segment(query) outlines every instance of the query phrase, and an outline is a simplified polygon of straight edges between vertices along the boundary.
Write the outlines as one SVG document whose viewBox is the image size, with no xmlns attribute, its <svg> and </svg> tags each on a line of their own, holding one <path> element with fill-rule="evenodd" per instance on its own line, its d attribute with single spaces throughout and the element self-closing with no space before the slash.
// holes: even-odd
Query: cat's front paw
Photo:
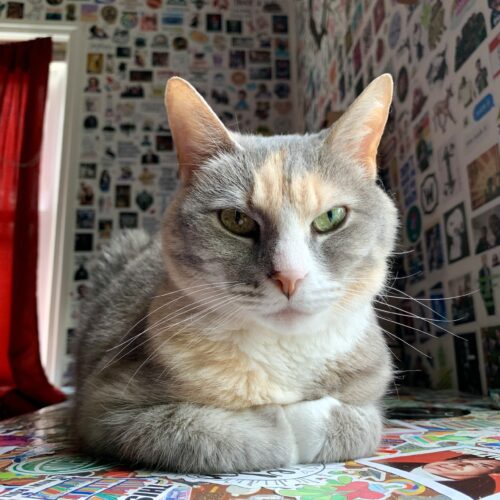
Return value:
<svg viewBox="0 0 500 500">
<path fill-rule="evenodd" d="M 320 399 L 292 404 L 284 407 L 284 412 L 291 429 L 296 445 L 295 459 L 297 463 L 326 462 L 338 462 L 373 455 L 379 443 L 382 431 L 382 413 L 376 405 L 356 406 L 344 404 L 331 397 L 325 397 Z"/>
<path fill-rule="evenodd" d="M 291 427 L 292 433 L 295 439 L 296 447 L 296 451 L 294 459 L 294 463 L 311 463 L 323 448 L 326 440 L 331 421 L 333 410 L 341 406 L 340 402 L 334 398 L 328 396 L 321 399 L 296 403 L 284 406 L 284 410 L 286 418 Z"/>
<path fill-rule="evenodd" d="M 322 448 L 313 461 L 324 462 L 334 462 L 350 460 L 363 457 L 372 456 L 376 451 L 382 435 L 383 421 L 382 411 L 375 405 L 358 406 L 342 404 L 332 409 L 328 428 Z"/>
</svg>

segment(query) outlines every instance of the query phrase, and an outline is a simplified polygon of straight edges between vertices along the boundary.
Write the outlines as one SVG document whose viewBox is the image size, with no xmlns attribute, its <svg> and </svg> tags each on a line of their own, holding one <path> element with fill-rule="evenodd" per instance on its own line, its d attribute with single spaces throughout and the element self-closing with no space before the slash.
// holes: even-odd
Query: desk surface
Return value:
<svg viewBox="0 0 500 500">
<path fill-rule="evenodd" d="M 490 409 L 487 402 L 425 392 L 419 396 L 390 402 L 389 406 L 428 408 L 431 403 L 442 408 L 457 408 L 471 412 L 461 417 L 406 421 L 390 420 L 377 456 L 369 459 L 337 464 L 316 464 L 237 475 L 204 476 L 184 475 L 128 469 L 116 464 L 100 463 L 79 454 L 74 450 L 68 430 L 68 404 L 47 408 L 36 413 L 0 422 L 0 498 L 29 499 L 127 499 L 131 500 L 162 499 L 223 499 L 236 497 L 257 500 L 276 500 L 284 498 L 298 498 L 310 500 L 403 499 L 439 499 L 500 498 L 500 412 Z M 445 468 L 467 466 L 467 476 L 444 477 L 438 466 L 428 465 L 436 462 L 445 463 Z"/>
</svg>

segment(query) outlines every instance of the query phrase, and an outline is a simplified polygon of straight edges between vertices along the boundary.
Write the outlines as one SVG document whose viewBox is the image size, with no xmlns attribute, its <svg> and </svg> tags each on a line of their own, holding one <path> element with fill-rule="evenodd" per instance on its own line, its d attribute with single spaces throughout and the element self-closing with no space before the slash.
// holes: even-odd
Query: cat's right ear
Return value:
<svg viewBox="0 0 500 500">
<path fill-rule="evenodd" d="M 203 98 L 190 83 L 179 77 L 172 77 L 167 83 L 165 95 L 165 102 L 169 123 L 177 153 L 179 164 L 181 181 L 185 183 L 189 182 L 194 171 L 206 161 L 220 153 L 233 151 L 236 146 L 228 130 Z"/>
<path fill-rule="evenodd" d="M 326 150 L 335 150 L 351 158 L 363 166 L 369 178 L 375 179 L 377 172 L 377 150 L 387 121 L 392 100 L 393 88 L 393 81 L 390 74 L 383 74 L 371 82 L 349 107 L 345 113 L 329 128 L 325 142 Z"/>
</svg>

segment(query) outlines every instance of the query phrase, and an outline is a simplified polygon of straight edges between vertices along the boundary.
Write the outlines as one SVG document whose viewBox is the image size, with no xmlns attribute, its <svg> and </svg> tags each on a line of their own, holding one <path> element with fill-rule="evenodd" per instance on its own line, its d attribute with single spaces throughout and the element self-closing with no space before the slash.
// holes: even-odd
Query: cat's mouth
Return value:
<svg viewBox="0 0 500 500">
<path fill-rule="evenodd" d="M 297 320 L 303 319 L 306 317 L 311 316 L 311 313 L 307 312 L 288 306 L 278 311 L 268 314 L 268 317 L 275 320 L 287 322 L 291 322 Z"/>
</svg>

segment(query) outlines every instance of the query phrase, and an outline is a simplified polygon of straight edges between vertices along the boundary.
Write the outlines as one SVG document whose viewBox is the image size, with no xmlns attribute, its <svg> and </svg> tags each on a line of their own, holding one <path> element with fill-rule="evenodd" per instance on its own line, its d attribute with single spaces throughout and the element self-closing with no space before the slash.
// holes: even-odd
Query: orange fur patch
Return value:
<svg viewBox="0 0 500 500">
<path fill-rule="evenodd" d="M 300 221 L 309 225 L 313 219 L 332 207 L 332 189 L 325 184 L 316 173 L 308 172 L 301 176 L 295 174 L 292 179 L 286 178 L 284 171 L 286 159 L 285 149 L 280 149 L 269 154 L 262 166 L 254 173 L 254 187 L 250 199 L 252 205 L 264 212 L 274 220 L 278 220 L 285 205 L 290 205 L 295 209 Z"/>
</svg>

